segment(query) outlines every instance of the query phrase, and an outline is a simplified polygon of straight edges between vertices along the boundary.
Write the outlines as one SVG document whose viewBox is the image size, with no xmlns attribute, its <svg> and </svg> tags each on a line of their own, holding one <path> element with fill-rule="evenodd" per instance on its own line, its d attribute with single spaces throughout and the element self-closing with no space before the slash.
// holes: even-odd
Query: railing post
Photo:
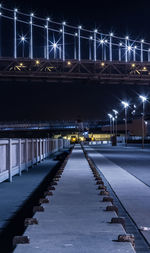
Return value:
<svg viewBox="0 0 150 253">
<path fill-rule="evenodd" d="M 39 139 L 39 144 L 40 142 L 39 147 L 40 160 L 41 162 L 41 139 Z"/>
<path fill-rule="evenodd" d="M 9 161 L 8 165 L 9 167 L 9 181 L 12 182 L 12 139 L 9 139 L 9 145 L 8 143 L 9 147 L 9 153 L 8 157 Z"/>
<path fill-rule="evenodd" d="M 28 171 L 28 140 L 27 138 L 25 143 L 26 145 L 25 144 L 26 147 L 26 171 Z"/>
<path fill-rule="evenodd" d="M 22 173 L 21 168 L 21 139 L 19 139 L 19 174 L 21 177 L 21 171 Z"/>
<path fill-rule="evenodd" d="M 36 164 L 38 164 L 38 158 L 39 154 L 38 143 L 38 139 L 36 139 Z"/>
</svg>

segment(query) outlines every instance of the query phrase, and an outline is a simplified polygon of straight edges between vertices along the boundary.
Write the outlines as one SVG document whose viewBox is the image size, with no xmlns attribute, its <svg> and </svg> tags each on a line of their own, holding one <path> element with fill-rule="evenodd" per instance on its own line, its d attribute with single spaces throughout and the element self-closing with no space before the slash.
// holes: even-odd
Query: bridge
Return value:
<svg viewBox="0 0 150 253">
<path fill-rule="evenodd" d="M 76 27 L 65 22 L 57 22 L 48 18 L 43 18 L 38 16 L 33 13 L 24 13 L 17 9 L 10 9 L 0 4 L 0 18 L 1 28 L 13 26 L 13 34 L 7 34 L 7 41 L 4 35 L 0 40 L 0 80 L 8 80 L 13 78 L 17 80 L 32 81 L 63 82 L 71 82 L 79 80 L 92 81 L 103 84 L 135 84 L 150 85 L 150 43 L 143 39 L 137 40 L 128 36 L 123 37 L 118 36 L 111 32 L 107 34 L 101 32 L 97 29 L 90 30 L 86 29 L 80 25 Z"/>
</svg>

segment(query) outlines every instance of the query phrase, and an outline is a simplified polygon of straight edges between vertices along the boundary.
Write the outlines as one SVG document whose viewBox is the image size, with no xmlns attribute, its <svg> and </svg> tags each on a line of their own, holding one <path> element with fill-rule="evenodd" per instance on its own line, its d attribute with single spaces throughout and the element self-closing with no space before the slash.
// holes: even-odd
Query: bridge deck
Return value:
<svg viewBox="0 0 150 253">
<path fill-rule="evenodd" d="M 109 253 L 107 252 L 115 253 L 119 252 L 126 253 L 134 252 L 134 251 L 130 243 L 121 243 L 113 241 L 117 239 L 119 234 L 124 234 L 125 232 L 123 228 L 120 224 L 110 224 L 111 218 L 117 215 L 113 212 L 106 212 L 104 211 L 108 203 L 102 202 L 102 196 L 98 195 L 96 183 L 88 164 L 80 147 L 77 144 L 66 166 L 63 174 L 57 186 L 53 196 L 50 200 L 50 204 L 44 204 L 45 212 L 43 213 L 36 213 L 34 217 L 38 219 L 39 223 L 38 225 L 29 226 L 24 234 L 30 237 L 30 244 L 18 245 L 14 253 L 23 253 L 27 252 L 34 253 L 48 253 L 46 252 L 59 253 L 97 253 L 99 250 L 104 253 Z"/>
</svg>

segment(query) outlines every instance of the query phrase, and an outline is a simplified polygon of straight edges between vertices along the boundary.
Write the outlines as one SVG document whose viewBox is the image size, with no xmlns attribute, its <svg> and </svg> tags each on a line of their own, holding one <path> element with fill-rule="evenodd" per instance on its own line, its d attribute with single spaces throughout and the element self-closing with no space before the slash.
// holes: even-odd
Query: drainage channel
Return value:
<svg viewBox="0 0 150 253">
<path fill-rule="evenodd" d="M 27 223 L 32 222 L 32 218 L 34 214 L 35 211 L 40 208 L 41 205 L 45 200 L 46 195 L 50 194 L 48 188 L 51 183 L 52 183 L 55 176 L 60 169 L 61 168 L 65 165 L 71 152 L 72 148 L 68 151 L 66 151 L 61 154 L 55 158 L 58 162 L 52 169 L 50 172 L 42 182 L 39 186 L 39 187 L 35 189 L 28 199 L 26 200 L 22 206 L 9 221 L 6 227 L 2 232 L 1 230 L 0 239 L 0 251 L 3 253 L 12 253 L 14 250 L 16 245 L 13 244 L 13 239 L 16 235 L 20 238 L 22 236 L 26 228 Z"/>
<path fill-rule="evenodd" d="M 88 153 L 83 146 L 82 146 L 85 156 L 88 161 L 91 168 L 96 171 L 93 173 L 96 173 L 95 176 L 99 174 L 100 177 L 102 181 L 101 184 L 98 185 L 98 189 L 102 189 L 100 190 L 107 193 L 103 193 L 112 197 L 105 197 L 111 200 L 112 199 L 113 210 L 111 207 L 109 211 L 116 211 L 118 215 L 119 218 L 120 216 L 122 220 L 119 221 L 125 226 L 125 230 L 127 234 L 128 234 L 131 241 L 132 241 L 132 236 L 134 237 L 135 243 L 135 251 L 138 253 L 150 253 L 150 247 L 149 245 L 141 233 L 132 219 L 125 208 L 124 208 L 122 204 L 113 190 L 111 186 L 108 182 L 103 174 L 97 167 L 93 159 L 88 156 Z M 97 170 L 98 174 L 96 172 Z"/>
</svg>

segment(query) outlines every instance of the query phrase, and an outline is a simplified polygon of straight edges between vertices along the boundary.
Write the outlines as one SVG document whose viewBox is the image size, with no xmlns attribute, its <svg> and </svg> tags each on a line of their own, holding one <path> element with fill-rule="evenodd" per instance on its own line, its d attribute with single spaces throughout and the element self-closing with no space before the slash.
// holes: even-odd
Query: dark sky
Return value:
<svg viewBox="0 0 150 253">
<path fill-rule="evenodd" d="M 148 87 L 124 86 L 108 86 L 82 83 L 72 84 L 37 84 L 17 84 L 12 82 L 8 84 L 1 84 L 0 88 L 1 100 L 0 98 L 1 120 L 14 120 L 21 119 L 32 120 L 36 119 L 46 120 L 53 119 L 57 120 L 68 119 L 76 119 L 80 117 L 82 119 L 106 119 L 106 114 L 111 111 L 112 108 L 120 108 L 120 103 L 119 99 L 129 99 L 131 102 L 138 103 L 136 91 L 137 92 L 150 95 Z M 32 0 L 28 1 L 18 0 L 14 1 L 10 0 L 6 0 L 2 2 L 6 7 L 11 8 L 17 7 L 21 11 L 29 13 L 33 11 L 36 15 L 45 17 L 49 16 L 53 19 L 60 22 L 64 20 L 73 25 L 77 25 L 81 24 L 83 27 L 92 29 L 96 27 L 99 31 L 108 33 L 112 31 L 116 34 L 124 36 L 128 34 L 132 37 L 137 38 L 143 38 L 150 41 L 149 18 L 150 2 L 145 0 L 141 1 L 108 1 L 100 1 L 62 1 L 40 0 L 42 1 Z"/>
</svg>

